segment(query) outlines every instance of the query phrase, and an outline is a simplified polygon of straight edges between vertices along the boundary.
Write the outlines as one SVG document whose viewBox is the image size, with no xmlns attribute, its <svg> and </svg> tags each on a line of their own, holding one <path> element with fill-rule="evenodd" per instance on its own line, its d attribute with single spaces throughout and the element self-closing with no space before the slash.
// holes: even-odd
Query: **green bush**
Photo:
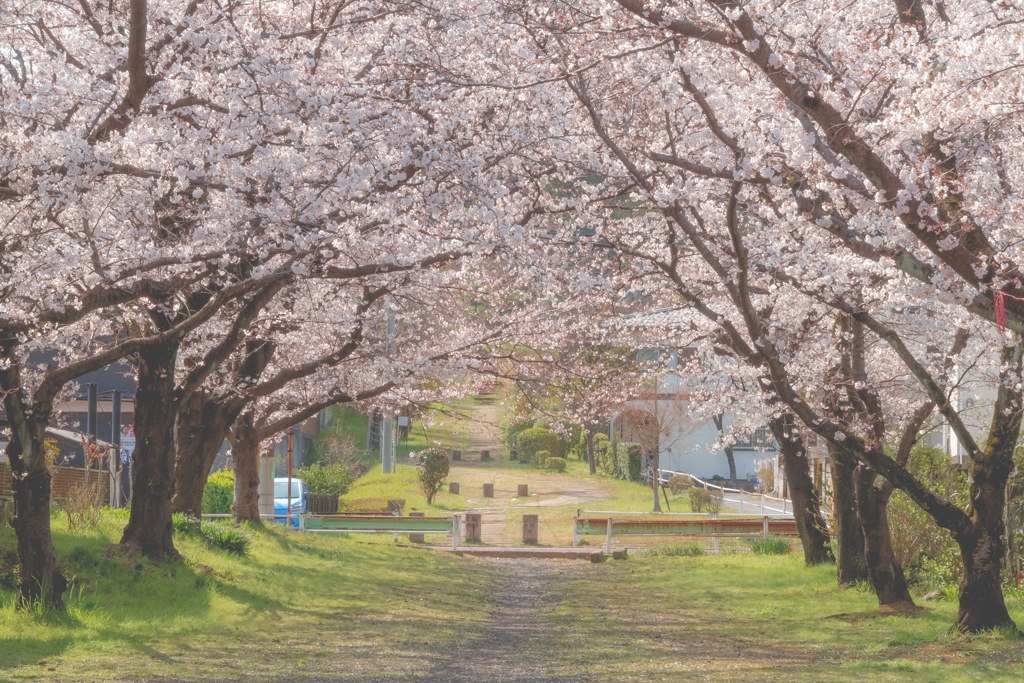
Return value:
<svg viewBox="0 0 1024 683">
<path fill-rule="evenodd" d="M 218 522 L 204 522 L 201 526 L 202 533 L 212 547 L 220 548 L 231 554 L 242 556 L 247 555 L 251 542 L 251 536 L 241 528 L 231 526 L 227 524 Z"/>
<path fill-rule="evenodd" d="M 516 439 L 516 448 L 519 453 L 519 458 L 525 461 L 531 461 L 536 463 L 535 456 L 540 451 L 546 451 L 550 454 L 559 452 L 559 440 L 557 435 L 550 430 L 542 427 L 532 427 L 521 432 Z"/>
<path fill-rule="evenodd" d="M 723 496 L 721 492 L 692 486 L 689 490 L 689 499 L 691 510 L 698 513 L 705 512 L 715 514 L 719 512 L 721 508 L 723 500 Z"/>
<path fill-rule="evenodd" d="M 947 585 L 958 583 L 962 565 L 958 546 L 949 533 L 942 529 L 901 491 L 896 491 L 889 502 L 889 516 L 894 554 L 903 567 L 909 581 L 923 590 L 940 589 Z M 969 486 L 966 473 L 957 469 L 940 449 L 918 446 L 912 451 L 908 466 L 912 473 L 943 499 L 947 500 L 965 508 L 969 501 Z"/>
<path fill-rule="evenodd" d="M 449 473 L 449 456 L 445 450 L 438 448 L 427 448 L 417 454 L 418 467 L 417 467 L 420 486 L 426 497 L 428 505 L 432 504 L 433 498 L 442 486 Z"/>
<path fill-rule="evenodd" d="M 677 474 L 670 477 L 667 481 L 667 486 L 673 495 L 678 495 L 689 489 L 691 485 L 691 480 L 686 476 Z"/>
<path fill-rule="evenodd" d="M 508 423 L 502 424 L 502 439 L 504 443 L 509 450 L 517 450 L 517 440 L 520 433 L 535 426 L 535 420 L 531 419 L 524 419 Z"/>
<path fill-rule="evenodd" d="M 751 551 L 757 555 L 783 555 L 789 553 L 791 547 L 788 539 L 768 536 L 770 537 L 754 539 L 750 541 Z"/>
<path fill-rule="evenodd" d="M 551 470 L 557 472 L 564 472 L 567 466 L 567 462 L 565 458 L 555 457 L 548 457 L 544 462 L 544 469 Z"/>
<path fill-rule="evenodd" d="M 606 437 L 599 443 L 595 436 L 595 458 L 602 471 L 608 475 L 618 479 L 637 482 L 642 481 L 642 451 L 640 445 L 632 442 L 609 442 Z"/>
<path fill-rule="evenodd" d="M 533 457 L 533 461 L 536 466 L 540 468 L 544 467 L 546 462 L 550 456 L 550 452 L 546 450 L 541 450 L 534 453 Z"/>
<path fill-rule="evenodd" d="M 234 488 L 234 471 L 223 469 L 212 473 L 207 480 L 203 493 L 201 508 L 204 514 L 226 514 L 232 511 Z"/>
<path fill-rule="evenodd" d="M 352 474 L 344 464 L 336 464 L 323 466 L 315 463 L 298 469 L 293 472 L 294 477 L 304 482 L 307 492 L 319 495 L 332 495 L 338 497 L 346 494 L 352 486 L 354 479 Z"/>
</svg>

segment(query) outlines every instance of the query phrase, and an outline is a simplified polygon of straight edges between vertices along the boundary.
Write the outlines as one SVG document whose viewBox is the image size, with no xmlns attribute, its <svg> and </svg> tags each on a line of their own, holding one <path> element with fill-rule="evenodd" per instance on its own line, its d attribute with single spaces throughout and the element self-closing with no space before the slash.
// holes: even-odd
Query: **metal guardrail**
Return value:
<svg viewBox="0 0 1024 683">
<path fill-rule="evenodd" d="M 785 515 L 792 516 L 793 504 L 789 499 L 771 496 L 766 494 L 757 494 L 741 490 L 719 486 L 703 480 L 689 473 L 669 470 L 659 469 L 659 483 L 664 486 L 671 476 L 678 475 L 687 477 L 695 484 L 710 490 L 717 490 L 722 492 L 724 503 L 733 503 L 729 507 L 734 507 L 742 513 L 748 511 L 752 512 L 756 511 L 760 514 Z"/>
<path fill-rule="evenodd" d="M 403 517 L 386 514 L 364 514 L 312 515 L 303 513 L 291 517 L 298 520 L 300 531 L 320 533 L 376 533 L 451 534 L 453 550 L 461 544 L 462 515 L 457 514 L 449 517 Z M 260 517 L 264 519 L 284 520 L 286 515 L 276 514 L 265 514 Z M 232 514 L 203 514 L 202 518 L 231 518 Z"/>
<path fill-rule="evenodd" d="M 719 537 L 766 537 L 770 535 L 789 536 L 798 536 L 795 520 L 791 517 L 767 515 L 756 516 L 736 514 L 690 513 L 635 513 L 615 511 L 592 511 L 578 510 L 573 522 L 573 547 L 577 547 L 581 535 L 605 535 L 606 552 L 611 552 L 613 535 L 657 535 L 710 536 L 717 552 Z"/>
</svg>

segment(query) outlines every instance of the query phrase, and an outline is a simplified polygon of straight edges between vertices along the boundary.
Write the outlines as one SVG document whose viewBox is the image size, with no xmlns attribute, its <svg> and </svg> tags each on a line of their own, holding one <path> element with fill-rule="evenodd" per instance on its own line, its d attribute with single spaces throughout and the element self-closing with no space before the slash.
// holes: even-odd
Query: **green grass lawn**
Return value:
<svg viewBox="0 0 1024 683">
<path fill-rule="evenodd" d="M 55 540 L 62 568 L 74 579 L 65 616 L 14 610 L 14 592 L 0 589 L 0 680 L 197 680 L 255 678 L 263 680 L 289 680 L 323 670 L 367 677 L 377 669 L 377 658 L 392 656 L 397 678 L 421 676 L 430 663 L 425 659 L 403 659 L 405 652 L 439 647 L 486 615 L 486 573 L 445 554 L 364 543 L 360 538 L 295 533 L 276 526 L 253 532 L 249 557 L 232 556 L 192 538 L 175 536 L 183 561 L 157 565 L 104 552 L 120 536 L 124 515 L 107 513 L 95 528 L 72 534 L 54 516 Z M 0 551 L 9 552 L 14 546 L 13 531 L 0 530 Z"/>
<path fill-rule="evenodd" d="M 954 602 L 936 602 L 915 616 L 876 616 L 873 593 L 836 587 L 834 566 L 806 568 L 797 554 L 768 557 L 745 554 L 694 557 L 634 557 L 624 562 L 605 563 L 599 571 L 563 583 L 558 604 L 548 616 L 550 640 L 566 644 L 558 653 L 558 670 L 575 672 L 586 680 L 689 681 L 1019 681 L 1024 674 L 1024 641 L 996 633 L 970 637 L 949 633 L 957 609 Z M 1017 624 L 1024 624 L 1024 594 L 1015 590 L 1007 599 Z"/>
</svg>

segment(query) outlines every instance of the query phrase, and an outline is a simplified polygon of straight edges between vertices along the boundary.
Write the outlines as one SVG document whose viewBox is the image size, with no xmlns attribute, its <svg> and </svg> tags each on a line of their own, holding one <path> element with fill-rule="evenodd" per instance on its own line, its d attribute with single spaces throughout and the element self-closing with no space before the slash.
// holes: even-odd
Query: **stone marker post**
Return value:
<svg viewBox="0 0 1024 683">
<path fill-rule="evenodd" d="M 483 498 L 494 498 L 494 483 L 484 483 L 483 486 Z"/>
<path fill-rule="evenodd" d="M 459 494 L 460 488 L 459 483 L 454 482 L 450 482 L 448 487 L 449 493 L 454 494 Z"/>
<path fill-rule="evenodd" d="M 523 543 L 528 544 L 538 544 L 539 519 L 539 515 L 535 514 L 525 514 L 522 519 L 523 535 Z"/>
<path fill-rule="evenodd" d="M 481 542 L 482 538 L 482 515 L 479 513 L 467 513 L 465 516 L 465 541 L 470 542 Z"/>
<path fill-rule="evenodd" d="M 528 492 L 528 484 L 518 484 L 517 497 L 528 497 L 529 493 Z"/>
</svg>

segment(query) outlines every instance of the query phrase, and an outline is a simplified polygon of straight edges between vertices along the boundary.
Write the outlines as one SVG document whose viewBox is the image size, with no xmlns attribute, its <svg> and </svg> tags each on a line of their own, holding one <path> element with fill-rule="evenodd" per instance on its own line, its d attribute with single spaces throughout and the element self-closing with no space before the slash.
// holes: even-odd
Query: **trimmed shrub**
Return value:
<svg viewBox="0 0 1024 683">
<path fill-rule="evenodd" d="M 565 458 L 555 457 L 548 457 L 544 462 L 544 469 L 560 472 L 564 472 L 567 466 L 567 462 Z"/>
<path fill-rule="evenodd" d="M 691 485 L 690 479 L 686 476 L 677 474 L 670 477 L 667 481 L 667 486 L 673 495 L 678 495 L 689 489 Z"/>
<path fill-rule="evenodd" d="M 202 532 L 211 546 L 224 550 L 229 553 L 241 556 L 247 555 L 251 541 L 250 535 L 240 528 L 221 523 L 211 522 L 206 522 L 201 525 Z"/>
<path fill-rule="evenodd" d="M 546 451 L 550 454 L 559 452 L 559 443 L 558 436 L 550 430 L 542 427 L 532 427 L 521 432 L 516 439 L 516 447 L 519 453 L 519 458 L 536 463 L 535 456 L 540 451 Z"/>
<path fill-rule="evenodd" d="M 692 512 L 705 512 L 714 514 L 719 512 L 721 508 L 723 500 L 723 496 L 721 492 L 692 486 L 689 490 L 689 501 Z"/>
<path fill-rule="evenodd" d="M 525 419 L 501 425 L 503 441 L 509 450 L 513 450 L 517 449 L 517 441 L 518 437 L 522 432 L 535 426 L 535 420 L 531 419 Z"/>
<path fill-rule="evenodd" d="M 234 491 L 234 471 L 223 469 L 213 472 L 208 478 L 203 493 L 201 508 L 204 514 L 226 514 L 232 511 Z"/>
<path fill-rule="evenodd" d="M 319 495 L 332 495 L 338 497 L 346 494 L 350 489 L 354 479 L 352 474 L 345 465 L 337 464 L 323 466 L 315 463 L 298 469 L 293 472 L 293 477 L 302 480 L 308 492 Z"/>
<path fill-rule="evenodd" d="M 542 450 L 536 452 L 533 456 L 533 461 L 536 466 L 542 468 L 544 467 L 547 460 L 550 456 L 550 452 L 546 450 Z"/>
<path fill-rule="evenodd" d="M 790 541 L 784 538 L 770 536 L 765 538 L 751 539 L 750 544 L 752 552 L 757 555 L 782 555 L 787 554 L 790 550 Z"/>
<path fill-rule="evenodd" d="M 426 497 L 428 505 L 432 504 L 433 498 L 442 486 L 449 473 L 449 456 L 445 450 L 438 448 L 429 448 L 420 452 L 417 457 L 418 464 L 417 469 L 421 489 Z"/>
</svg>

